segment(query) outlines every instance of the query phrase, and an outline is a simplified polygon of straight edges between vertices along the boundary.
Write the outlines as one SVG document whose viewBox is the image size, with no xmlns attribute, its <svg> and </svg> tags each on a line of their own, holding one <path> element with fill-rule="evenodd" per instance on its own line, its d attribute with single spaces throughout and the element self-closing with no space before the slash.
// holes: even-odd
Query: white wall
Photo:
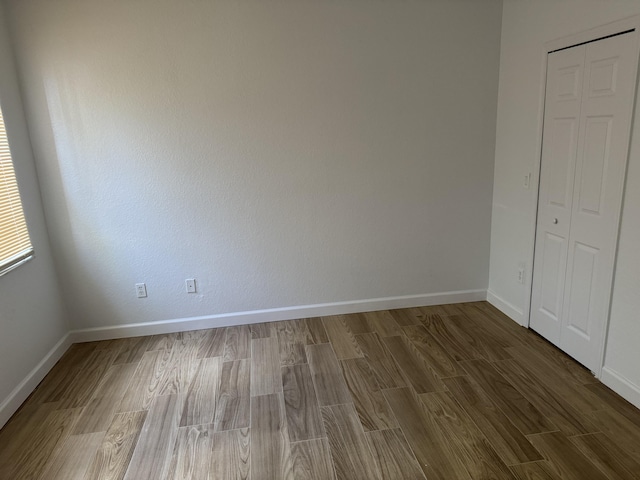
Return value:
<svg viewBox="0 0 640 480">
<path fill-rule="evenodd" d="M 9 0 L 8 6 L 52 242 L 75 329 L 260 309 L 487 288 L 501 10 L 501 1 L 449 0 L 387 2 L 364 0 L 323 1 L 273 0 L 186 1 L 162 0 Z M 184 294 L 184 278 L 197 277 L 199 294 Z M 146 281 L 150 297 L 136 300 L 133 285 Z"/>
<path fill-rule="evenodd" d="M 35 258 L 0 278 L 0 427 L 19 405 L 41 377 L 31 377 L 32 384 L 24 391 L 16 391 L 20 384 L 66 334 L 69 328 L 66 314 L 57 285 L 46 232 L 37 180 L 12 55 L 6 30 L 3 10 L 0 4 L 0 96 L 0 101 L 3 112 L 27 222 L 35 252 Z M 45 372 L 37 372 L 42 376 Z"/>
<path fill-rule="evenodd" d="M 526 322 L 531 285 L 518 285 L 516 278 L 518 263 L 525 262 L 530 276 L 535 218 L 536 190 L 522 188 L 524 176 L 529 172 L 534 173 L 534 186 L 537 182 L 539 129 L 542 112 L 543 50 L 545 42 L 640 13 L 640 2 L 619 0 L 615 1 L 581 0 L 522 2 L 507 0 L 504 4 L 502 30 L 492 227 L 489 297 L 520 323 Z M 625 196 L 606 358 L 603 380 L 612 385 L 615 381 L 618 392 L 629 386 L 625 395 L 640 404 L 640 324 L 637 313 L 640 309 L 640 183 L 640 111 L 637 110 Z"/>
</svg>

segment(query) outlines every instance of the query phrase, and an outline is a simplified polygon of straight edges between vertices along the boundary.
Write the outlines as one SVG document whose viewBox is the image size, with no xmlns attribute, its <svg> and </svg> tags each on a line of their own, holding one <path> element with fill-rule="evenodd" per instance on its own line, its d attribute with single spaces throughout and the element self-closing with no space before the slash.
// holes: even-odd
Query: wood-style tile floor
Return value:
<svg viewBox="0 0 640 480">
<path fill-rule="evenodd" d="M 73 345 L 0 434 L 0 479 L 22 479 L 253 479 L 380 479 L 541 479 L 587 480 L 640 478 L 640 412 L 593 378 L 589 372 L 536 335 L 520 327 L 484 302 L 287 321 Z"/>
</svg>

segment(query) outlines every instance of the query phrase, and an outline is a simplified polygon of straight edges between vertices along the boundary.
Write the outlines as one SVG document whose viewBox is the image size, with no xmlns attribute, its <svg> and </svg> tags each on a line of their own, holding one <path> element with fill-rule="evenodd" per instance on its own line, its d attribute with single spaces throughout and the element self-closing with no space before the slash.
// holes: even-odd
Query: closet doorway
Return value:
<svg viewBox="0 0 640 480">
<path fill-rule="evenodd" d="M 638 61 L 638 33 L 635 28 L 547 53 L 547 68 L 536 235 L 533 270 L 530 327 L 593 371 L 599 373 L 602 363 L 608 318 L 633 111 L 635 102 Z"/>
</svg>

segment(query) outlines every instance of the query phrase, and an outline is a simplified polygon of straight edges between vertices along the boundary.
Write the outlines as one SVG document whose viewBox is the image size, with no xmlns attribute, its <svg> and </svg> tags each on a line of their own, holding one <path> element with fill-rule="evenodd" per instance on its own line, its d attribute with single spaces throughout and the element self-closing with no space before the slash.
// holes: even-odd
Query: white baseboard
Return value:
<svg viewBox="0 0 640 480">
<path fill-rule="evenodd" d="M 72 344 L 71 336 L 67 334 L 54 346 L 40 362 L 12 392 L 0 404 L 0 428 L 2 428 L 5 424 L 33 391 L 52 368 Z"/>
<path fill-rule="evenodd" d="M 451 292 L 391 297 L 290 307 L 229 313 L 195 317 L 174 319 L 144 323 L 136 323 L 114 326 L 75 330 L 69 332 L 73 342 L 82 342 L 169 333 L 247 324 L 323 316 L 402 308 L 479 301 L 485 300 L 487 295 L 486 290 L 468 290 Z"/>
<path fill-rule="evenodd" d="M 617 372 L 605 366 L 603 367 L 600 380 L 607 386 L 631 403 L 638 408 L 640 408 L 640 387 L 629 380 Z"/>
<path fill-rule="evenodd" d="M 488 289 L 486 299 L 487 301 L 506 315 L 522 326 L 527 326 L 526 319 L 522 310 L 516 307 L 512 304 L 503 299 Z"/>
</svg>

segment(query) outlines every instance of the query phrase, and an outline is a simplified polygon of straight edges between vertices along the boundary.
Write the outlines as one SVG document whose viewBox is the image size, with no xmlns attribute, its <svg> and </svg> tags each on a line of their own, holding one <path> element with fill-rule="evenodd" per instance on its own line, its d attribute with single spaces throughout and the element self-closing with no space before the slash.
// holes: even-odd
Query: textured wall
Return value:
<svg viewBox="0 0 640 480">
<path fill-rule="evenodd" d="M 0 278 L 0 407 L 17 386 L 67 332 L 69 328 L 66 312 L 62 302 L 53 266 L 42 210 L 42 204 L 18 86 L 7 34 L 3 9 L 0 4 L 0 94 L 0 100 L 31 238 L 35 251 L 35 258 Z M 0 410 L 0 428 L 6 415 L 13 412 Z"/>
<path fill-rule="evenodd" d="M 75 327 L 92 327 L 258 309 L 404 295 L 487 288 L 488 262 L 501 11 L 501 1 L 270 1 L 67 0 L 21 0 L 8 3 L 52 242 Z M 184 278 L 197 277 L 199 294 L 184 294 Z M 147 282 L 149 298 L 135 299 L 134 282 Z"/>
<path fill-rule="evenodd" d="M 503 13 L 494 192 L 492 226 L 491 259 L 489 291 L 522 313 L 518 320 L 525 321 L 531 286 L 517 284 L 516 275 L 519 262 L 529 262 L 532 255 L 535 218 L 535 189 L 527 190 L 521 187 L 526 172 L 536 173 L 540 122 L 543 91 L 542 87 L 543 49 L 545 42 L 640 13 L 640 3 L 628 1 L 571 0 L 560 2 L 527 2 L 505 1 Z M 637 120 L 640 109 L 636 114 L 623 211 L 605 366 L 635 384 L 640 395 L 640 356 L 638 349 L 640 342 L 640 324 L 637 313 L 640 309 L 640 256 L 638 248 L 640 244 L 640 124 Z M 531 264 L 526 266 L 530 274 Z"/>
</svg>

